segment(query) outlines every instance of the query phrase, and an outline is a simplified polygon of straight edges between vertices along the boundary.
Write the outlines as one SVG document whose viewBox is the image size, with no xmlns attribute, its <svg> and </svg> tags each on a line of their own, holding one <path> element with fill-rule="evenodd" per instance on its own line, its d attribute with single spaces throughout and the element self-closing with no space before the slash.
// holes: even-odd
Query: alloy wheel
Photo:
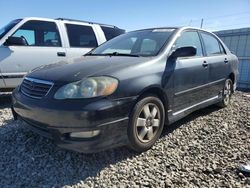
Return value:
<svg viewBox="0 0 250 188">
<path fill-rule="evenodd" d="M 160 111 L 157 105 L 152 103 L 148 103 L 143 106 L 141 111 L 138 116 L 136 122 L 136 133 L 139 140 L 144 143 L 149 142 L 154 138 L 158 131 L 159 130 L 161 118 Z"/>
</svg>

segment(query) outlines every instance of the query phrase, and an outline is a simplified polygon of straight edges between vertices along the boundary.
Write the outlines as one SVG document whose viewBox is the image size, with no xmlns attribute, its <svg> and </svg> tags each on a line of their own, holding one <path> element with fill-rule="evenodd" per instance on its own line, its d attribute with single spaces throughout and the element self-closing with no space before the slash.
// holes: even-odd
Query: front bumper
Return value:
<svg viewBox="0 0 250 188">
<path fill-rule="evenodd" d="M 123 98 L 114 100 L 104 98 L 102 99 L 76 100 L 64 100 L 44 99 L 38 100 L 27 97 L 22 94 L 17 89 L 13 91 L 12 98 L 12 109 L 14 117 L 18 117 L 27 123 L 28 127 L 39 134 L 48 138 L 53 139 L 58 146 L 67 149 L 85 153 L 99 152 L 106 149 L 128 144 L 127 131 L 127 127 L 129 119 L 129 114 L 135 103 L 136 97 Z M 73 132 L 92 131 L 95 130 L 99 130 L 100 132 L 97 136 L 90 138 L 72 138 L 68 135 Z"/>
</svg>

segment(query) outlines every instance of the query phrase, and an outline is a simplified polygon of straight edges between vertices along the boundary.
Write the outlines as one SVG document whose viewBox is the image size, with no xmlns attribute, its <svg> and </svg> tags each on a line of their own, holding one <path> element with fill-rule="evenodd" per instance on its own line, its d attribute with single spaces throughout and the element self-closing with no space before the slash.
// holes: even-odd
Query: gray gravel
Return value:
<svg viewBox="0 0 250 188">
<path fill-rule="evenodd" d="M 223 109 L 213 106 L 196 112 L 184 119 L 166 128 L 162 136 L 155 146 L 150 150 L 141 154 L 135 154 L 124 147 L 106 151 L 101 153 L 87 155 L 63 150 L 55 146 L 51 141 L 41 137 L 25 129 L 25 124 L 19 121 L 13 121 L 9 107 L 9 96 L 0 96 L 0 187 L 117 187 L 223 187 L 250 187 L 250 177 L 246 177 L 237 170 L 239 165 L 243 163 L 250 163 L 250 93 L 237 92 L 234 97 L 230 107 Z"/>
</svg>

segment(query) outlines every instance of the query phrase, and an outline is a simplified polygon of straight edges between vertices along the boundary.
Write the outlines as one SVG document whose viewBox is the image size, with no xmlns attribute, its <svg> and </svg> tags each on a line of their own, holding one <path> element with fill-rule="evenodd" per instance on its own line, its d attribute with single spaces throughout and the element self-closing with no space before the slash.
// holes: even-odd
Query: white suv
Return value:
<svg viewBox="0 0 250 188">
<path fill-rule="evenodd" d="M 0 91 L 8 91 L 17 86 L 21 82 L 24 75 L 31 70 L 37 67 L 48 64 L 54 63 L 70 58 L 79 57 L 83 55 L 104 42 L 124 33 L 126 31 L 110 25 L 62 18 L 54 19 L 50 19 L 29 17 L 27 18 L 14 20 L 0 30 Z"/>
</svg>

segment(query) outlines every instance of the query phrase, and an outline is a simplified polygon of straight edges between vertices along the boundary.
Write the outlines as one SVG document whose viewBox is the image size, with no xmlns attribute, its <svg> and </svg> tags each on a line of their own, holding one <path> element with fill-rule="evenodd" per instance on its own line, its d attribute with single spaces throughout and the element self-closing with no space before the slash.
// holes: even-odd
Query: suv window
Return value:
<svg viewBox="0 0 250 188">
<path fill-rule="evenodd" d="M 34 21 L 28 21 L 21 26 L 12 36 L 17 37 L 21 37 L 25 38 L 29 46 L 42 46 L 53 47 L 57 47 L 61 46 L 61 41 L 59 32 L 57 27 L 55 23 L 53 22 L 42 21 L 38 21 L 32 20 Z"/>
<path fill-rule="evenodd" d="M 181 35 L 176 41 L 174 47 L 175 49 L 181 47 L 189 46 L 193 46 L 197 48 L 197 51 L 196 56 L 203 56 L 201 43 L 200 38 L 197 32 L 195 31 L 184 31 Z"/>
<path fill-rule="evenodd" d="M 70 45 L 70 47 L 90 48 L 96 47 L 98 46 L 95 34 L 92 28 L 93 27 L 87 26 L 70 24 L 66 24 L 67 31 Z"/>
<path fill-rule="evenodd" d="M 220 45 L 218 40 L 213 36 L 209 34 L 203 33 L 201 33 L 202 38 L 203 40 L 207 55 L 208 56 L 223 54 L 224 54 L 224 48 L 221 46 Z"/>
<path fill-rule="evenodd" d="M 125 33 L 125 31 L 121 29 L 109 27 L 101 26 L 102 29 L 106 38 L 106 40 L 109 40 L 115 37 Z"/>
</svg>

